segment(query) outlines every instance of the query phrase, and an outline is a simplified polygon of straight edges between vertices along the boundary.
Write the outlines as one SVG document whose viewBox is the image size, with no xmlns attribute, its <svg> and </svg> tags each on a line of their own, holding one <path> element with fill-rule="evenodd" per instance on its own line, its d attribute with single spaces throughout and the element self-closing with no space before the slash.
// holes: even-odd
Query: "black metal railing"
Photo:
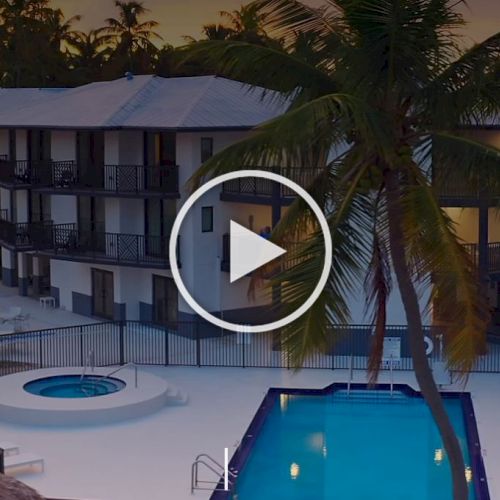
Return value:
<svg viewBox="0 0 500 500">
<path fill-rule="evenodd" d="M 11 185 L 29 185 L 31 182 L 31 162 L 27 160 L 18 160 L 0 159 L 0 183 Z"/>
<path fill-rule="evenodd" d="M 0 241 L 5 244 L 20 249 L 25 249 L 44 250 L 52 248 L 53 244 L 54 232 L 58 230 L 63 230 L 75 226 L 71 224 L 60 224 L 56 225 L 51 221 L 46 221 L 27 223 L 15 223 L 0 219 Z"/>
<path fill-rule="evenodd" d="M 174 194 L 179 193 L 179 171 L 177 166 L 109 165 L 95 164 L 79 165 L 74 160 L 64 162 L 53 162 L 38 165 L 32 169 L 32 183 L 37 186 L 57 189 L 78 190 L 91 190 L 114 193 L 129 194 L 151 193 Z"/>
<path fill-rule="evenodd" d="M 168 237 L 103 232 L 78 229 L 74 225 L 70 227 L 58 227 L 52 232 L 53 243 L 50 248 L 55 254 L 70 256 L 85 260 L 100 261 L 109 261 L 114 263 L 162 266 L 168 266 Z"/>
<path fill-rule="evenodd" d="M 10 334 L 0 336 L 0 375 L 41 368 L 83 366 L 88 352 L 93 349 L 96 366 L 122 365 L 130 362 L 147 365 L 165 365 L 233 367 L 294 368 L 286 351 L 281 349 L 279 333 L 275 332 L 254 334 L 223 331 L 205 323 L 189 322 L 177 322 L 162 326 L 132 321 L 101 323 Z M 303 368 L 320 369 L 349 369 L 366 370 L 373 339 L 370 325 L 332 326 L 327 346 L 304 360 Z M 409 370 L 413 368 L 406 326 L 387 326 L 385 335 L 400 340 L 400 357 L 393 358 L 393 368 L 397 370 Z M 492 342 L 488 344 L 488 352 L 478 358 L 473 370 L 479 372 L 500 372 L 500 345 Z M 435 342 L 431 357 L 435 360 L 441 359 L 441 339 L 438 330 L 432 327 L 425 327 L 425 334 Z M 382 363 L 382 369 L 390 368 L 387 363 Z"/>
<path fill-rule="evenodd" d="M 222 194 L 262 197 L 272 197 L 275 193 L 274 182 L 270 180 L 262 178 L 245 177 L 223 183 Z M 293 167 L 287 168 L 267 168 L 255 167 L 255 169 L 277 173 L 297 183 L 302 187 L 307 188 L 322 171 L 322 169 Z M 278 188 L 278 192 L 281 197 L 286 198 L 295 197 L 297 194 L 286 186 L 279 184 Z"/>
<path fill-rule="evenodd" d="M 500 242 L 492 242 L 488 244 L 487 256 L 488 268 L 488 273 L 496 273 L 500 272 Z M 477 267 L 479 264 L 479 249 L 478 244 L 473 244 L 469 243 L 464 245 L 464 247 L 467 251 L 471 257 L 473 262 Z"/>
</svg>

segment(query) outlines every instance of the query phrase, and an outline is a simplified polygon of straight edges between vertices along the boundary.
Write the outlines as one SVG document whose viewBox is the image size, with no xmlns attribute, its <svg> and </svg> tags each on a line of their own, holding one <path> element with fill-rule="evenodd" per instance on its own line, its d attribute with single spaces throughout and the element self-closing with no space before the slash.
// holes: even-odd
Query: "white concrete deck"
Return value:
<svg viewBox="0 0 500 500">
<path fill-rule="evenodd" d="M 38 299 L 19 296 L 16 288 L 11 288 L 0 284 L 0 320 L 4 315 L 8 313 L 11 307 L 21 307 L 22 315 L 28 315 L 28 319 L 21 324 L 24 331 L 31 330 L 45 329 L 57 327 L 70 326 L 99 322 L 100 321 L 60 309 L 45 309 L 40 306 Z M 14 323 L 11 321 L 4 323 L 0 322 L 0 335 L 14 332 Z"/>
<path fill-rule="evenodd" d="M 24 476 L 23 480 L 46 496 L 64 498 L 89 498 L 103 500 L 171 500 L 208 499 L 209 493 L 200 492 L 191 497 L 189 480 L 190 466 L 193 459 L 199 452 L 206 452 L 222 460 L 224 446 L 233 449 L 243 434 L 268 388 L 272 386 L 321 388 L 335 381 L 346 381 L 347 371 L 305 370 L 297 374 L 279 369 L 206 368 L 168 367 L 164 368 L 144 368 L 149 372 L 161 376 L 191 396 L 187 406 L 168 407 L 150 416 L 116 424 L 61 429 L 19 426 L 0 422 L 0 439 L 15 442 L 24 448 L 45 458 L 45 470 L 43 474 Z M 486 451 L 485 461 L 492 500 L 500 497 L 500 431 L 498 427 L 500 375 L 472 375 L 467 389 L 472 392 L 482 446 Z M 414 377 L 409 371 L 395 374 L 396 382 L 407 383 L 415 387 Z M 356 381 L 365 381 L 365 372 L 356 372 Z"/>
</svg>

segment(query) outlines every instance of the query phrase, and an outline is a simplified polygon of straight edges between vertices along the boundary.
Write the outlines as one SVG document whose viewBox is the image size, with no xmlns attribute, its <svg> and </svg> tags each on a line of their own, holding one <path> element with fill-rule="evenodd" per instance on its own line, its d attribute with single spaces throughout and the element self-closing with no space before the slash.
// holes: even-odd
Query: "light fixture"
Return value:
<svg viewBox="0 0 500 500">
<path fill-rule="evenodd" d="M 292 463 L 290 467 L 290 475 L 292 479 L 292 480 L 296 480 L 300 473 L 300 466 L 296 463 Z"/>
<path fill-rule="evenodd" d="M 472 481 L 472 470 L 470 466 L 467 466 L 465 469 L 465 475 L 467 483 L 471 483 Z"/>
<path fill-rule="evenodd" d="M 441 465 L 442 462 L 444 458 L 444 450 L 441 448 L 437 449 L 436 449 L 434 453 L 434 461 L 436 465 Z"/>
</svg>

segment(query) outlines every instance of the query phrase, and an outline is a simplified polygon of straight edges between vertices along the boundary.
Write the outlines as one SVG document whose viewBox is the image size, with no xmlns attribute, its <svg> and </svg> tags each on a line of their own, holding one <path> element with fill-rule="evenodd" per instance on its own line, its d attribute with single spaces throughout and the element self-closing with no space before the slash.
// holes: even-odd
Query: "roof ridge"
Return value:
<svg viewBox="0 0 500 500">
<path fill-rule="evenodd" d="M 116 120 L 121 118 L 123 120 L 137 109 L 146 95 L 151 94 L 156 89 L 158 81 L 155 75 L 148 75 L 148 77 L 142 85 L 136 90 L 134 94 L 126 98 L 117 111 L 115 111 L 103 122 L 105 126 L 112 126 Z"/>
<path fill-rule="evenodd" d="M 200 90 L 197 96 L 193 98 L 192 102 L 181 115 L 177 123 L 177 126 L 181 126 L 182 124 L 200 101 L 202 97 L 216 79 L 218 77 L 215 75 L 211 75 L 207 77 L 207 82 Z"/>
</svg>

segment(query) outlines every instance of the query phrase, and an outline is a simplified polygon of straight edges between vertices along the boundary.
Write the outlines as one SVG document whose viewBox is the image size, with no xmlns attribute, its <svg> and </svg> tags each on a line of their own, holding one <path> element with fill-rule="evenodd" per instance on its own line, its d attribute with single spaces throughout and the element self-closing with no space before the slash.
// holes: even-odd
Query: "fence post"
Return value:
<svg viewBox="0 0 500 500">
<path fill-rule="evenodd" d="M 245 346 L 248 339 L 247 340 L 247 335 L 250 335 L 248 334 L 246 326 L 243 326 L 242 335 L 241 334 L 242 356 L 242 368 L 245 368 Z"/>
<path fill-rule="evenodd" d="M 170 334 L 168 326 L 164 331 L 165 333 L 165 353 L 164 351 L 165 357 L 165 361 L 164 365 L 167 366 L 169 365 L 169 336 Z"/>
<path fill-rule="evenodd" d="M 119 339 L 120 359 L 120 365 L 124 365 L 125 364 L 124 357 L 125 359 L 124 350 L 124 321 L 120 321 L 119 324 Z"/>
<path fill-rule="evenodd" d="M 38 334 L 39 339 L 39 343 L 38 341 L 39 347 L 39 360 L 40 368 L 43 368 L 43 354 L 42 337 L 42 333 L 40 330 Z"/>
<path fill-rule="evenodd" d="M 83 332 L 82 334 L 83 327 L 81 326 L 79 327 L 80 335 L 79 333 L 80 339 L 80 366 L 84 366 L 84 356 L 83 337 Z"/>
<path fill-rule="evenodd" d="M 0 474 L 5 474 L 4 456 L 4 449 L 0 448 Z"/>
<path fill-rule="evenodd" d="M 201 354 L 200 335 L 199 320 L 197 319 L 195 324 L 196 340 L 196 363 L 198 367 L 201 367 Z"/>
</svg>

